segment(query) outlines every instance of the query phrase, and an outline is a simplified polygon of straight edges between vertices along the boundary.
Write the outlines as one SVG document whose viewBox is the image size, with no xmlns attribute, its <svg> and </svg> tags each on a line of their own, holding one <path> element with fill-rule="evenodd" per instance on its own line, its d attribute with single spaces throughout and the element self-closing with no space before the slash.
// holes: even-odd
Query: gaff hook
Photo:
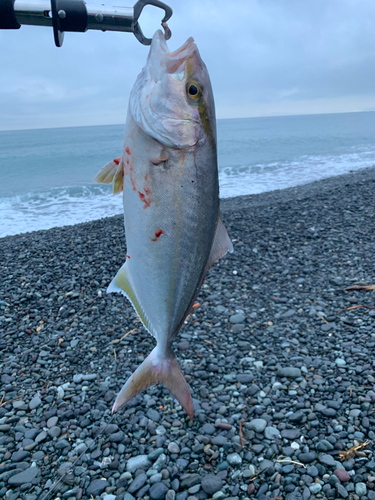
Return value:
<svg viewBox="0 0 375 500">
<path fill-rule="evenodd" d="M 57 47 L 62 47 L 64 32 L 84 32 L 90 29 L 105 31 L 113 31 L 132 32 L 143 45 L 150 45 L 152 40 L 144 36 L 138 21 L 144 7 L 150 5 L 163 9 L 165 14 L 162 20 L 162 25 L 165 30 L 165 23 L 171 18 L 173 11 L 169 6 L 158 0 L 138 0 L 133 7 L 118 7 L 94 6 L 88 5 L 82 0 L 32 0 L 29 4 L 23 0 L 0 0 L 0 29 L 19 29 L 22 24 L 30 25 L 49 26 L 53 27 L 55 43 Z"/>
</svg>

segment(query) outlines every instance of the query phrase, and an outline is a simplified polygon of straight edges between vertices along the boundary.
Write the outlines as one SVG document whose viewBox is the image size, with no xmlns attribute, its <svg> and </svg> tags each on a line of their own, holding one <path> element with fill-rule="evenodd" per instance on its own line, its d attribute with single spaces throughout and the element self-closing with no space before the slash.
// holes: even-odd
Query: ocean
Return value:
<svg viewBox="0 0 375 500">
<path fill-rule="evenodd" d="M 69 225 L 122 213 L 122 195 L 112 196 L 110 186 L 93 184 L 92 179 L 107 162 L 122 153 L 124 125 L 114 125 L 13 131 L 0 131 L 0 237 L 59 226 Z M 375 112 L 217 120 L 218 140 L 220 196 L 224 198 L 270 191 L 294 186 L 368 167 L 375 165 Z"/>
</svg>

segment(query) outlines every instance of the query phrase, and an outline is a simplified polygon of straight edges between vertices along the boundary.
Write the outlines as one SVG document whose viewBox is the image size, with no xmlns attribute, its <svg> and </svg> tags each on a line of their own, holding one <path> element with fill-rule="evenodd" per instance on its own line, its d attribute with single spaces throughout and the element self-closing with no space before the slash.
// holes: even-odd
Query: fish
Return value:
<svg viewBox="0 0 375 500">
<path fill-rule="evenodd" d="M 129 378 L 119 393 L 112 408 L 112 413 L 151 386 L 160 383 L 170 391 L 192 420 L 195 412 L 191 393 L 172 349 L 172 343 L 192 308 L 210 266 L 234 247 L 220 218 L 215 107 L 212 88 L 208 72 L 192 36 L 177 50 L 170 52 L 162 31 L 158 30 L 153 37 L 146 64 L 138 76 L 130 94 L 126 123 L 123 154 L 109 162 L 95 177 L 95 182 L 113 184 L 113 193 L 123 193 L 124 218 L 127 253 L 125 262 L 109 285 L 107 292 L 120 292 L 129 300 L 146 329 L 156 340 L 156 347 Z"/>
</svg>

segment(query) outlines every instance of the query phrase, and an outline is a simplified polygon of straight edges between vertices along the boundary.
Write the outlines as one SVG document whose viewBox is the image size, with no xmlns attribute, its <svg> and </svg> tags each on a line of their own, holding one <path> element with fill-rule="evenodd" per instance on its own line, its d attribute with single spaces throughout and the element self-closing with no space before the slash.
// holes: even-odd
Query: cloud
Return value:
<svg viewBox="0 0 375 500">
<path fill-rule="evenodd" d="M 375 52 L 373 37 L 375 30 L 375 2 L 368 0 L 353 2 L 348 0 L 310 1 L 290 0 L 284 3 L 277 0 L 198 0 L 169 0 L 174 12 L 169 24 L 173 33 L 170 45 L 172 49 L 177 48 L 190 36 L 194 37 L 209 70 L 214 90 L 218 117 L 252 116 L 281 114 L 358 111 L 374 108 Z M 66 33 L 63 47 L 58 49 L 54 46 L 51 28 L 22 26 L 18 31 L 0 31 L 0 46 L 7 48 L 0 51 L 0 129 L 62 126 L 124 122 L 129 94 L 136 77 L 146 60 L 148 48 L 141 45 L 133 35 L 126 33 L 91 31 L 84 33 Z M 151 36 L 160 23 L 160 10 L 148 6 L 141 15 L 140 24 L 146 36 Z"/>
</svg>

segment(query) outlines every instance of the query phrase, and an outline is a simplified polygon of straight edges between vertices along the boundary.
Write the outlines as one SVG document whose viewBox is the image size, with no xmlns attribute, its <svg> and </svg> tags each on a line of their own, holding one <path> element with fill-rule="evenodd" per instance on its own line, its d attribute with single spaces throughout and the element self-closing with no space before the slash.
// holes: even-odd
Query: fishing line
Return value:
<svg viewBox="0 0 375 500">
<path fill-rule="evenodd" d="M 55 491 L 57 487 L 64 479 L 67 475 L 71 473 L 74 467 L 81 459 L 85 453 L 90 452 L 91 449 L 103 435 L 108 426 L 112 423 L 114 419 L 121 412 L 113 413 L 109 421 L 105 423 L 103 427 L 98 434 L 94 437 L 93 441 L 89 447 L 82 451 L 80 455 L 77 458 L 67 470 L 59 479 L 56 483 L 54 483 L 45 496 L 40 499 L 42 500 L 47 500 L 50 495 Z M 117 373 L 117 360 L 115 357 L 114 363 L 114 367 L 113 374 Z M 56 477 L 56 471 L 53 476 Z"/>
<path fill-rule="evenodd" d="M 72 472 L 72 470 L 77 463 L 83 456 L 86 453 L 90 451 L 93 445 L 95 445 L 98 439 L 101 438 L 107 428 L 112 422 L 117 415 L 118 414 L 113 414 L 108 422 L 104 425 L 102 429 L 94 439 L 94 440 L 88 448 L 81 452 L 81 453 L 77 458 L 57 482 L 55 482 L 46 494 L 41 500 L 46 500 L 56 489 L 59 484 L 63 481 L 66 476 Z M 54 475 L 56 477 L 56 471 Z"/>
</svg>

